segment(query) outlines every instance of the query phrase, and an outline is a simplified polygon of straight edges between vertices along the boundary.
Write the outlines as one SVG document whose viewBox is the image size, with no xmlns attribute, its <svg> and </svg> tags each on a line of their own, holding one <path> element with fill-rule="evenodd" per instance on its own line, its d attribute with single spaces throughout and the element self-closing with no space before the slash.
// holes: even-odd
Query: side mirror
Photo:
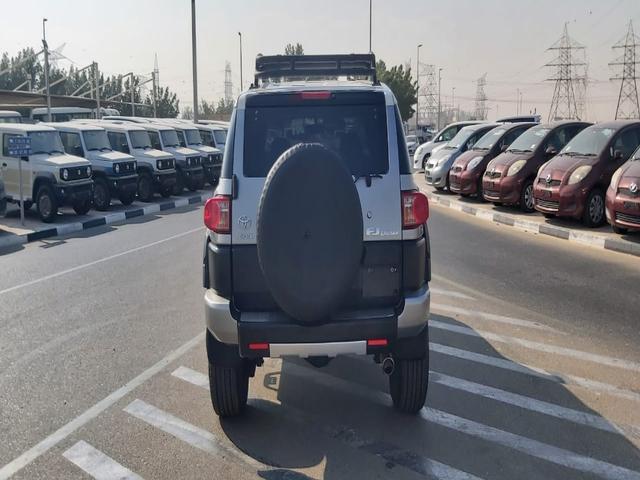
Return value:
<svg viewBox="0 0 640 480">
<path fill-rule="evenodd" d="M 614 150 L 613 155 L 613 159 L 615 160 L 619 160 L 623 159 L 623 155 L 624 157 L 622 150 Z"/>
<path fill-rule="evenodd" d="M 549 156 L 554 156 L 558 153 L 557 149 L 550 145 L 545 149 L 545 154 Z"/>
</svg>

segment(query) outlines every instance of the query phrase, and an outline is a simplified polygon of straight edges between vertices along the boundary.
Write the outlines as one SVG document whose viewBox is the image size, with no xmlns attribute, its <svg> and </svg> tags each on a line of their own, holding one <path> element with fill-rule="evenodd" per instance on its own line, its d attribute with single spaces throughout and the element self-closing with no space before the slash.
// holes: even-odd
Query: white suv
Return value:
<svg viewBox="0 0 640 480">
<path fill-rule="evenodd" d="M 205 303 L 210 384 L 213 407 L 219 416 L 239 415 L 246 404 L 249 378 L 265 357 L 297 356 L 307 358 L 314 366 L 322 366 L 338 354 L 372 355 L 389 376 L 393 404 L 404 412 L 417 412 L 424 405 L 428 378 L 428 318 L 430 299 L 430 249 L 427 229 L 428 201 L 414 184 L 396 99 L 390 89 L 376 81 L 374 55 L 258 56 L 254 88 L 240 95 L 234 111 L 219 185 L 203 211 L 207 232 L 204 261 Z M 293 76 L 334 77 L 371 77 L 371 81 L 303 81 L 291 84 Z M 285 77 L 285 82 L 270 84 L 269 79 Z"/>
</svg>

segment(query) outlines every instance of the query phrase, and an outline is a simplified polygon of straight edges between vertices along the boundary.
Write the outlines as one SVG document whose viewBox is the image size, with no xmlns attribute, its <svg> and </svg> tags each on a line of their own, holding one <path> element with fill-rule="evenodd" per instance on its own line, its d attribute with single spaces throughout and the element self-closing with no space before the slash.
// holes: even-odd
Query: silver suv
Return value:
<svg viewBox="0 0 640 480">
<path fill-rule="evenodd" d="M 389 377 L 393 404 L 403 412 L 417 412 L 424 405 L 428 379 L 428 319 L 430 299 L 430 251 L 427 227 L 428 201 L 413 182 L 397 101 L 390 89 L 376 81 L 374 55 L 353 55 L 259 56 L 256 60 L 256 75 L 253 87 L 239 96 L 231 122 L 219 186 L 204 208 L 204 222 L 208 229 L 204 254 L 204 282 L 210 386 L 213 409 L 221 417 L 241 414 L 247 401 L 249 379 L 265 357 L 304 357 L 317 368 L 340 354 L 372 355 Z M 327 76 L 334 80 L 292 82 L 296 78 Z M 340 81 L 344 76 L 371 79 Z"/>
</svg>

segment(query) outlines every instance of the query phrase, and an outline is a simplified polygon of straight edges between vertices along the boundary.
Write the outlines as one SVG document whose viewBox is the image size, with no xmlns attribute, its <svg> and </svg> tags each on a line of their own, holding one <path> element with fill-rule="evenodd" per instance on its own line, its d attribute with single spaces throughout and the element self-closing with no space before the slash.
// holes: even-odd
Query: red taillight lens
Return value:
<svg viewBox="0 0 640 480">
<path fill-rule="evenodd" d="M 269 348 L 269 343 L 249 343 L 249 345 L 248 345 L 250 350 L 268 350 Z"/>
<path fill-rule="evenodd" d="M 403 229 L 411 229 L 416 228 L 425 223 L 429 216 L 429 206 L 427 197 L 422 193 L 415 191 L 402 191 L 402 211 Z"/>
<path fill-rule="evenodd" d="M 207 200 L 205 204 L 204 211 L 204 222 L 206 227 L 216 233 L 227 234 L 231 232 L 231 199 L 229 196 L 217 195 Z"/>
<path fill-rule="evenodd" d="M 307 91 L 299 93 L 299 98 L 303 100 L 327 100 L 331 98 L 331 91 Z"/>
<path fill-rule="evenodd" d="M 385 346 L 389 345 L 387 339 L 370 339 L 368 340 L 367 341 L 367 345 L 371 347 L 377 347 Z"/>
</svg>

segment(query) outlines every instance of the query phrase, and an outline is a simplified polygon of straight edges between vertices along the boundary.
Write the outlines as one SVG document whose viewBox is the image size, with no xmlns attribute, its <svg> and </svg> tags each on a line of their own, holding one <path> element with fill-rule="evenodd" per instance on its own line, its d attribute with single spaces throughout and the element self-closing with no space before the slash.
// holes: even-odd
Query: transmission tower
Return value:
<svg viewBox="0 0 640 480">
<path fill-rule="evenodd" d="M 566 22 L 561 38 L 547 50 L 556 52 L 556 57 L 545 67 L 552 67 L 556 69 L 556 74 L 546 80 L 555 82 L 549 117 L 549 121 L 567 119 L 579 119 L 584 117 L 586 101 L 586 62 L 585 47 L 574 40 L 569 36 Z"/>
<path fill-rule="evenodd" d="M 423 125 L 436 125 L 438 108 L 437 89 L 436 69 L 434 65 L 421 63 L 420 68 L 419 108 L 418 117 L 419 123 Z"/>
<path fill-rule="evenodd" d="M 630 21 L 628 26 L 628 30 L 626 35 L 612 47 L 614 50 L 623 49 L 623 54 L 608 65 L 615 67 L 622 66 L 622 74 L 611 78 L 611 80 L 621 80 L 618 102 L 616 110 L 616 119 L 635 119 L 640 118 L 640 107 L 638 95 L 637 84 L 638 76 L 636 71 L 636 67 L 640 62 L 636 54 L 638 46 L 640 46 L 640 38 L 634 34 L 632 22 Z"/>
<path fill-rule="evenodd" d="M 486 85 L 486 78 L 487 74 L 485 72 L 476 82 L 475 112 L 475 118 L 478 120 L 485 120 L 487 117 L 487 111 L 488 111 L 486 103 L 487 101 L 487 97 L 484 89 Z"/>
<path fill-rule="evenodd" d="M 228 103 L 233 100 L 233 88 L 231 70 L 231 65 L 229 61 L 226 61 L 225 66 L 224 94 L 225 100 Z"/>
</svg>

